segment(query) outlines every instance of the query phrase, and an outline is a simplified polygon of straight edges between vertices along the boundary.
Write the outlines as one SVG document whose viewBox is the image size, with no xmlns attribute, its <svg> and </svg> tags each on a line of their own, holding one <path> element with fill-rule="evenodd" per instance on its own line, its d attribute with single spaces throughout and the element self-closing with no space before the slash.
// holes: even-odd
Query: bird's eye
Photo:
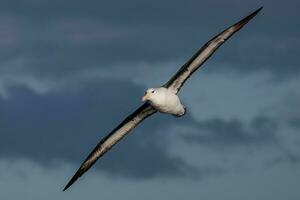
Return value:
<svg viewBox="0 0 300 200">
<path fill-rule="evenodd" d="M 153 93 L 154 93 L 154 89 L 153 91 L 150 92 Z"/>
</svg>

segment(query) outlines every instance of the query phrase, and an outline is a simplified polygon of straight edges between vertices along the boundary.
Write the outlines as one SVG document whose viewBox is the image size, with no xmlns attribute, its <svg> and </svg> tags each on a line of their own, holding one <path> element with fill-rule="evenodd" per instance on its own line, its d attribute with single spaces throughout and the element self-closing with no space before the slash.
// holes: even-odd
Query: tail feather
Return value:
<svg viewBox="0 0 300 200">
<path fill-rule="evenodd" d="M 184 111 L 182 113 L 174 114 L 172 115 L 175 117 L 181 117 L 185 115 L 187 110 L 185 106 L 183 106 Z"/>
</svg>

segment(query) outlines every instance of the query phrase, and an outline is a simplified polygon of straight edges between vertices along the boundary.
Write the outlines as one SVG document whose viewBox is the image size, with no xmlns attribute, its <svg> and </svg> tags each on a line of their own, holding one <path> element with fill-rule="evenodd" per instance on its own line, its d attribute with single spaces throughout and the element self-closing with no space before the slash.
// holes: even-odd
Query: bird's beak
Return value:
<svg viewBox="0 0 300 200">
<path fill-rule="evenodd" d="M 144 102 L 148 100 L 149 98 L 149 94 L 145 94 L 142 98 L 143 103 Z"/>
</svg>

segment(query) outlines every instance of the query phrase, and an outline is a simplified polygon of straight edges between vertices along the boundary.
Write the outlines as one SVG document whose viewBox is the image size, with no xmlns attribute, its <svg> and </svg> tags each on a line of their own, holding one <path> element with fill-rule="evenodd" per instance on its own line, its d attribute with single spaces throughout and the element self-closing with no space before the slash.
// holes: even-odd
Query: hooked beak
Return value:
<svg viewBox="0 0 300 200">
<path fill-rule="evenodd" d="M 148 100 L 149 98 L 149 94 L 145 94 L 142 98 L 143 103 L 144 102 Z"/>
</svg>

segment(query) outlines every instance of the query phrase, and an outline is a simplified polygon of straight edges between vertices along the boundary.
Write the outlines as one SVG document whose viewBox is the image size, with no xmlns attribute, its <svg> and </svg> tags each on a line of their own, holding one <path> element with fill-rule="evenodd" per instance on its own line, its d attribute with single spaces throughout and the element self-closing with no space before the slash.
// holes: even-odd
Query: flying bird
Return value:
<svg viewBox="0 0 300 200">
<path fill-rule="evenodd" d="M 209 41 L 192 56 L 171 78 L 169 81 L 159 88 L 150 88 L 146 90 L 145 94 L 142 98 L 143 104 L 123 121 L 105 137 L 104 137 L 87 157 L 63 190 L 64 191 L 67 189 L 81 176 L 102 156 L 116 144 L 120 140 L 145 119 L 158 111 L 162 113 L 166 113 L 178 117 L 183 116 L 186 112 L 186 108 L 181 102 L 177 94 L 180 90 L 185 82 L 218 48 L 237 31 L 238 31 L 255 16 L 256 16 L 263 7 L 261 7 L 249 15 L 220 33 L 214 37 Z"/>
</svg>

